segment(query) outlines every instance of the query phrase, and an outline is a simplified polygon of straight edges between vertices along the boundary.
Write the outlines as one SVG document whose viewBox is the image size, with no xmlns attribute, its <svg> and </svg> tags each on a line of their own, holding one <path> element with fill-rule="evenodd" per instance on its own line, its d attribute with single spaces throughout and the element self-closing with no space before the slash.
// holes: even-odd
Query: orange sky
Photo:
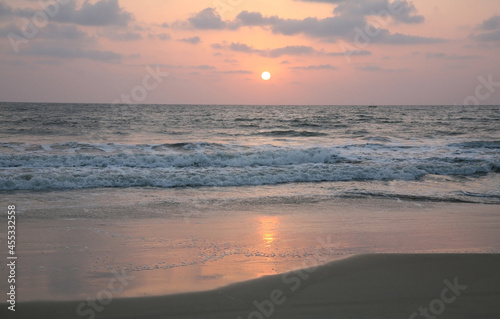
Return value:
<svg viewBox="0 0 500 319">
<path fill-rule="evenodd" d="M 79 1 L 60 4 L 52 17 L 34 1 L 0 1 L 0 101 L 8 101 L 109 103 L 117 100 L 128 103 L 203 104 L 461 104 L 470 96 L 475 96 L 480 77 L 500 82 L 500 2 L 495 0 L 428 0 L 404 1 L 404 12 L 390 13 L 388 9 L 393 0 L 330 1 L 326 0 L 284 0 L 262 1 L 238 0 L 119 0 Z M 476 99 L 482 104 L 500 104 L 500 86 L 493 85 Z M 168 74 L 155 85 L 146 66 Z M 36 32 L 28 37 L 24 33 L 27 22 L 39 25 Z M 271 81 L 263 81 L 259 75 L 266 70 L 272 73 Z M 351 56 L 341 52 L 349 49 L 357 50 L 363 55 Z M 371 24 L 379 27 L 378 33 L 369 34 Z M 389 14 L 377 18 L 383 9 Z M 144 88 L 144 77 L 149 88 Z"/>
</svg>

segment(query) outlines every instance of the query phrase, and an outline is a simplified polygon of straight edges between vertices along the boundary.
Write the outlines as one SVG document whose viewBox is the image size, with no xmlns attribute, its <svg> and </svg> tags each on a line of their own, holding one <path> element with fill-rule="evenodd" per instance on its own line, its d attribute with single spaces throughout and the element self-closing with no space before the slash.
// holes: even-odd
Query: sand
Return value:
<svg viewBox="0 0 500 319">
<path fill-rule="evenodd" d="M 278 275 L 264 277 L 205 292 L 181 294 L 157 297 L 119 299 L 113 300 L 103 299 L 93 306 L 87 302 L 32 302 L 18 305 L 15 318 L 94 318 L 145 318 L 243 318 L 367 318 L 376 319 L 388 318 L 500 318 L 500 254 L 369 254 L 351 257 L 319 266 Z M 6 306 L 2 305 L 0 312 L 1 318 L 7 318 Z"/>
<path fill-rule="evenodd" d="M 115 207 L 98 205 L 94 210 L 70 205 L 49 210 L 44 208 L 27 210 L 18 215 L 18 254 L 16 312 L 7 311 L 7 304 L 0 304 L 0 318 L 294 318 L 425 318 L 425 308 L 431 308 L 429 318 L 500 318 L 497 309 L 500 303 L 498 270 L 500 265 L 500 218 L 498 205 L 415 202 L 411 201 L 342 199 L 337 201 L 284 204 L 212 206 L 181 215 L 165 203 L 139 204 Z M 442 290 L 455 283 L 468 287 L 455 296 Z M 6 262 L 0 265 L 1 278 L 7 278 Z M 0 284 L 1 291 L 8 290 L 3 279 Z"/>
<path fill-rule="evenodd" d="M 158 296 L 178 293 L 210 290 L 267 275 L 274 275 L 307 267 L 319 257 L 321 264 L 349 256 L 371 253 L 500 253 L 500 216 L 496 205 L 400 202 L 386 200 L 344 201 L 289 205 L 256 205 L 198 212 L 187 219 L 168 215 L 161 218 L 157 215 L 146 217 L 148 212 L 168 212 L 168 208 L 136 205 L 112 210 L 122 214 L 111 218 L 110 207 L 100 207 L 98 214 L 82 213 L 82 208 L 42 211 L 18 216 L 18 237 L 17 298 L 19 302 L 44 301 L 85 300 L 107 286 L 114 272 L 123 272 L 134 277 L 122 291 L 114 294 L 114 298 Z M 0 275 L 7 275 L 6 263 L 0 263 Z M 0 287 L 5 292 L 5 284 L 1 280 Z"/>
</svg>

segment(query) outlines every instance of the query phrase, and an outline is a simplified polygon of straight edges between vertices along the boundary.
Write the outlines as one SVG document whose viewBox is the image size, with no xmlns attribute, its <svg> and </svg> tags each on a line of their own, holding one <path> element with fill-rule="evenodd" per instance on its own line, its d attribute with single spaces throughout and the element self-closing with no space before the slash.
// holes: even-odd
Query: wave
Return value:
<svg viewBox="0 0 500 319">
<path fill-rule="evenodd" d="M 268 185 L 273 184 L 309 182 L 369 180 L 390 180 L 394 179 L 407 180 L 413 180 L 429 173 L 419 168 L 377 167 L 368 168 L 346 165 L 341 165 L 334 167 L 327 165 L 316 165 L 312 167 L 307 165 L 298 165 L 291 167 L 250 167 L 226 169 L 210 168 L 193 168 L 186 170 L 176 168 L 166 169 L 109 168 L 78 168 L 74 169 L 68 168 L 58 169 L 48 168 L 33 170 L 25 169 L 14 174 L 4 171 L 0 172 L 0 189 L 5 190 L 58 189 L 66 189 L 112 187 L 162 187 L 167 188 L 176 187 L 217 186 Z M 464 171 L 457 170 L 453 173 L 486 173 L 487 169 L 477 168 Z"/>
<path fill-rule="evenodd" d="M 305 131 L 287 130 L 274 130 L 272 131 L 259 132 L 255 134 L 257 135 L 275 137 L 315 137 L 326 136 L 329 134 L 318 132 Z"/>
<path fill-rule="evenodd" d="M 481 148 L 492 149 L 500 149 L 500 141 L 467 141 L 469 142 L 455 143 L 450 144 L 447 146 L 453 147 L 469 149 Z"/>
<path fill-rule="evenodd" d="M 486 152 L 474 154 L 467 152 L 460 154 L 453 149 L 439 156 L 425 157 L 428 146 L 411 146 L 376 143 L 367 143 L 321 147 L 298 148 L 268 145 L 254 146 L 237 145 L 203 142 L 179 143 L 127 145 L 108 143 L 99 144 L 81 143 L 37 144 L 6 143 L 0 144 L 0 190 L 60 189 L 149 186 L 156 187 L 224 186 L 262 185 L 305 182 L 417 180 L 426 175 L 445 175 L 474 176 L 500 172 L 499 156 Z"/>
<path fill-rule="evenodd" d="M 192 167 L 234 167 L 267 166 L 309 164 L 351 162 L 355 162 L 339 155 L 337 150 L 324 148 L 296 149 L 253 149 L 249 150 L 241 149 L 232 150 L 221 145 L 205 143 L 178 143 L 174 144 L 166 144 L 146 147 L 142 146 L 142 150 L 164 151 L 164 153 L 128 153 L 122 152 L 111 154 L 102 155 L 103 150 L 99 149 L 99 153 L 94 155 L 96 148 L 79 147 L 74 154 L 16 154 L 0 155 L 0 167 L 9 168 L 15 167 L 34 168 L 89 167 L 122 167 L 145 168 Z M 81 150 L 91 151 L 91 153 L 80 154 Z"/>
<path fill-rule="evenodd" d="M 229 186 L 262 185 L 289 183 L 336 181 L 407 180 L 416 180 L 427 174 L 452 175 L 472 176 L 476 174 L 486 174 L 491 172 L 491 167 L 485 164 L 476 166 L 442 167 L 429 165 L 424 167 L 397 165 L 358 165 L 346 163 L 336 164 L 304 164 L 269 166 L 217 167 L 200 167 L 192 166 L 188 168 L 179 167 L 157 168 L 142 168 L 121 166 L 107 167 L 76 167 L 12 168 L 0 170 L 0 190 L 58 189 L 94 188 L 105 187 L 164 187 Z"/>
</svg>

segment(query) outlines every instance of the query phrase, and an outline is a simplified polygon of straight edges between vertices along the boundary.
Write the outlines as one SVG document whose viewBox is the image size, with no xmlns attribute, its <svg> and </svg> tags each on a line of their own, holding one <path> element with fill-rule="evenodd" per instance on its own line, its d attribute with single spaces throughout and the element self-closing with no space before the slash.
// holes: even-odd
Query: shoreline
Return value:
<svg viewBox="0 0 500 319">
<path fill-rule="evenodd" d="M 79 318 L 89 316 L 93 313 L 99 318 L 240 318 L 244 319 L 265 317 L 280 318 L 329 318 L 333 316 L 365 318 L 420 318 L 420 307 L 441 318 L 470 318 L 475 315 L 490 318 L 500 316 L 500 310 L 497 306 L 500 299 L 500 254 L 369 254 L 355 256 L 321 265 L 282 274 L 267 276 L 208 291 L 144 298 L 104 299 L 99 311 L 82 301 L 59 302 L 19 302 L 15 318 Z M 6 304 L 0 304 L 2 318 L 6 313 Z"/>
</svg>

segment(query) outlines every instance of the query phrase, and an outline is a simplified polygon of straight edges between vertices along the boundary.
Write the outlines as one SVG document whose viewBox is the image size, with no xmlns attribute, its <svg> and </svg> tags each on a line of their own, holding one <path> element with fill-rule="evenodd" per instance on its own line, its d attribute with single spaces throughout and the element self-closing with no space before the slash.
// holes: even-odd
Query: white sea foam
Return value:
<svg viewBox="0 0 500 319">
<path fill-rule="evenodd" d="M 171 151 L 161 154 L 144 153 L 139 154 L 114 153 L 105 155 L 97 154 L 14 154 L 0 155 L 0 189 L 6 190 L 25 189 L 59 189 L 148 186 L 162 187 L 211 186 L 233 186 L 274 184 L 304 182 L 370 180 L 415 180 L 427 174 L 469 176 L 499 171 L 498 163 L 487 158 L 481 159 L 466 157 L 428 157 L 414 158 L 404 157 L 399 153 L 393 157 L 380 152 L 353 150 L 337 148 L 288 149 L 275 147 L 266 149 L 261 148 L 244 150 L 240 147 L 237 151 L 231 150 L 196 149 L 189 152 L 179 151 Z M 140 146 L 144 149 L 152 149 L 152 146 Z"/>
</svg>

